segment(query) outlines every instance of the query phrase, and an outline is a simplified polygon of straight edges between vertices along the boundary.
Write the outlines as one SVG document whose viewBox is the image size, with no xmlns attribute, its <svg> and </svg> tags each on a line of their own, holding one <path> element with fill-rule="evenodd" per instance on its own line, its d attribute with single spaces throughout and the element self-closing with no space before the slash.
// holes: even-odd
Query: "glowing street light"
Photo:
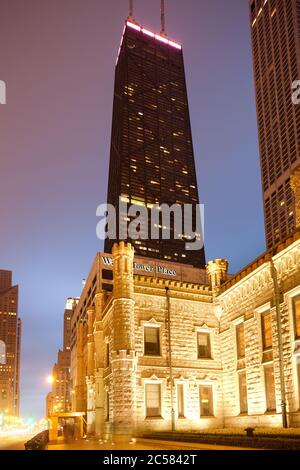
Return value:
<svg viewBox="0 0 300 470">
<path fill-rule="evenodd" d="M 52 384 L 54 380 L 53 376 L 51 375 L 50 375 L 46 378 L 46 382 L 49 384 Z"/>
</svg>

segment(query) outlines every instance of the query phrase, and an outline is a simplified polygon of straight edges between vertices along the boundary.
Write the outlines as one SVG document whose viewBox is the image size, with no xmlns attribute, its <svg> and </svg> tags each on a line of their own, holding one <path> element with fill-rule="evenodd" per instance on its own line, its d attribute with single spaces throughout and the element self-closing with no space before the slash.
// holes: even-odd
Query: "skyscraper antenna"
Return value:
<svg viewBox="0 0 300 470">
<path fill-rule="evenodd" d="M 133 19 L 133 0 L 129 0 L 129 19 Z"/>
<path fill-rule="evenodd" d="M 161 0 L 161 34 L 164 35 L 165 35 L 165 1 L 163 0 Z"/>
</svg>

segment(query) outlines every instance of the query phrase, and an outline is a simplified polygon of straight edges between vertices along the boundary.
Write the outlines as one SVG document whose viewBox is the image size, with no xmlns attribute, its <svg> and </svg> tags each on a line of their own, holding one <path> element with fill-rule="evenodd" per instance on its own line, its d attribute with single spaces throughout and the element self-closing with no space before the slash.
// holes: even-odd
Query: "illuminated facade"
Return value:
<svg viewBox="0 0 300 470">
<path fill-rule="evenodd" d="M 300 0 L 249 0 L 250 11 L 256 96 L 262 181 L 265 221 L 266 240 L 268 249 L 292 234 L 295 228 L 295 215 L 294 200 L 290 185 L 290 179 L 291 173 L 300 162 L 300 106 L 292 103 L 292 83 L 300 78 Z"/>
<path fill-rule="evenodd" d="M 282 422 L 282 393 L 286 403 L 289 426 L 300 426 L 300 205 L 296 203 L 298 226 L 293 235 L 246 267 L 236 275 L 228 275 L 228 262 L 220 259 L 208 263 L 205 270 L 174 263 L 161 264 L 158 260 L 136 257 L 132 246 L 123 242 L 114 246 L 112 255 L 98 254 L 72 318 L 71 374 L 73 387 L 72 411 L 87 413 L 87 433 L 105 438 L 109 435 L 135 436 L 150 432 L 171 430 L 172 422 L 176 430 L 185 431 L 224 427 L 265 426 L 280 427 Z M 300 195 L 300 174 L 297 170 L 291 178 L 297 202 Z M 111 271 L 112 291 L 101 284 L 104 268 Z M 283 364 L 285 388 L 281 388 L 280 357 Z M 282 333 L 282 353 L 279 347 L 278 331 Z"/>
<path fill-rule="evenodd" d="M 12 416 L 19 416 L 20 386 L 20 362 L 21 340 L 21 321 L 18 317 L 18 286 L 12 286 L 12 271 L 0 270 L 0 414 L 6 414 Z"/>
<path fill-rule="evenodd" d="M 289 426 L 300 426 L 300 170 L 288 176 L 297 203 L 293 206 L 293 234 L 282 232 L 282 242 L 235 275 L 228 275 L 228 262 L 220 258 L 205 265 L 204 252 L 191 252 L 185 259 L 183 247 L 149 240 L 146 244 L 123 242 L 106 242 L 105 253 L 97 253 L 71 320 L 71 355 L 72 411 L 86 414 L 87 433 L 103 439 L 113 435 L 132 437 L 150 432 L 171 430 L 186 431 L 227 427 L 264 426 L 280 426 L 282 422 L 281 400 L 284 394 Z M 108 202 L 117 206 L 119 195 L 127 202 L 146 205 L 198 202 L 198 197 L 181 46 L 129 22 L 125 28 L 117 64 Z M 283 366 L 286 387 L 282 387 L 280 362 Z M 279 332 L 282 332 L 282 352 L 279 346 Z"/>
<path fill-rule="evenodd" d="M 161 36 L 157 35 L 127 20 L 125 27 L 116 67 L 110 164 L 108 193 L 108 203 L 119 209 L 119 197 L 124 203 L 151 208 L 156 204 L 178 205 L 193 204 L 193 223 L 195 231 L 196 213 L 196 206 L 199 202 L 186 84 L 182 49 L 180 45 Z M 200 267 L 205 267 L 204 249 L 196 252 L 185 250 L 186 239 L 174 239 L 174 230 L 173 224 L 171 219 L 171 240 L 152 239 L 132 241 L 137 255 L 147 257 L 183 263 Z M 105 251 L 110 254 L 115 240 L 106 239 Z M 125 221 L 126 226 L 131 219 Z"/>
<path fill-rule="evenodd" d="M 114 290 L 111 294 L 103 290 L 97 292 L 91 305 L 86 305 L 86 319 L 78 323 L 76 340 L 73 347 L 74 363 L 71 370 L 76 369 L 77 373 L 73 378 L 73 410 L 87 413 L 88 432 L 104 438 L 111 434 L 140 435 L 147 432 L 170 430 L 173 410 L 176 430 L 185 431 L 220 427 L 265 426 L 281 426 L 281 402 L 278 357 L 278 340 L 276 327 L 273 284 L 270 268 L 272 259 L 277 269 L 282 296 L 280 308 L 282 314 L 286 384 L 286 396 L 290 426 L 300 426 L 300 342 L 300 241 L 299 232 L 273 255 L 266 254 L 234 277 L 227 275 L 227 261 L 217 260 L 208 264 L 207 274 L 201 284 L 134 273 L 134 253 L 130 245 L 114 246 L 113 255 Z M 168 268 L 175 270 L 175 265 Z"/>
</svg>

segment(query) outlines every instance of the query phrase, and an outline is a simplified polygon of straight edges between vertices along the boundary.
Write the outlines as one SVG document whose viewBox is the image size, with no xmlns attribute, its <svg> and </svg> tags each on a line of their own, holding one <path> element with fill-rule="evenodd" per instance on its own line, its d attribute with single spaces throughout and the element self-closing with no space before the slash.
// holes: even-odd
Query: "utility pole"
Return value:
<svg viewBox="0 0 300 470">
<path fill-rule="evenodd" d="M 279 287 L 277 270 L 273 261 L 271 258 L 271 274 L 273 282 L 275 298 L 276 314 L 278 337 L 279 363 L 280 374 L 281 394 L 282 418 L 282 422 L 283 428 L 288 428 L 287 410 L 286 399 L 285 379 L 284 372 L 283 346 L 282 335 L 281 312 L 280 309 L 280 291 Z"/>
<path fill-rule="evenodd" d="M 168 343 L 169 349 L 168 353 L 169 363 L 170 387 L 171 412 L 171 429 L 173 433 L 175 430 L 175 418 L 174 399 L 173 378 L 172 357 L 172 352 L 171 331 L 171 324 L 170 303 L 169 289 L 170 288 L 166 287 L 167 305 L 167 311 L 168 333 Z"/>
</svg>

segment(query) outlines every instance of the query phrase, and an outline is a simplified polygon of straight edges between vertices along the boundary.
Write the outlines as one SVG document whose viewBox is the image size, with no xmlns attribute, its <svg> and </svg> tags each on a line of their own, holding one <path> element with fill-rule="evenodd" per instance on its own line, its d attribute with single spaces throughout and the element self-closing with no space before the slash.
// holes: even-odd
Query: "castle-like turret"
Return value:
<svg viewBox="0 0 300 470">
<path fill-rule="evenodd" d="M 95 310 L 94 337 L 94 353 L 95 360 L 94 364 L 95 396 L 95 435 L 102 439 L 105 435 L 105 408 L 106 392 L 104 384 L 104 370 L 106 363 L 105 364 L 106 344 L 104 335 L 103 314 L 105 302 L 105 291 L 98 291 L 95 296 L 94 300 Z"/>
<path fill-rule="evenodd" d="M 209 262 L 206 267 L 207 273 L 209 279 L 211 290 L 215 296 L 218 292 L 222 284 L 227 281 L 228 265 L 228 261 L 224 259 L 217 259 Z"/>
<path fill-rule="evenodd" d="M 134 250 L 130 243 L 126 244 L 122 241 L 119 245 L 115 244 L 113 248 L 114 284 L 113 294 L 114 298 L 114 323 L 115 327 L 114 336 L 114 351 L 126 350 L 129 351 L 134 349 L 134 300 L 133 293 L 134 289 L 133 276 L 133 266 Z"/>
<path fill-rule="evenodd" d="M 131 438 L 134 428 L 135 402 L 136 378 L 136 357 L 134 339 L 134 326 L 135 322 L 134 313 L 134 290 L 133 265 L 134 251 L 130 243 L 121 242 L 119 245 L 115 244 L 112 251 L 114 267 L 113 314 L 113 350 L 111 356 L 111 363 L 113 378 L 112 382 L 113 386 L 111 401 L 113 402 L 113 421 L 114 425 L 113 430 L 114 435 L 121 435 L 126 440 Z"/>
<path fill-rule="evenodd" d="M 87 309 L 88 324 L 87 345 L 87 375 L 86 379 L 87 387 L 87 433 L 93 435 L 95 431 L 95 394 L 94 371 L 94 330 L 95 310 L 96 309 L 92 306 Z"/>
</svg>

